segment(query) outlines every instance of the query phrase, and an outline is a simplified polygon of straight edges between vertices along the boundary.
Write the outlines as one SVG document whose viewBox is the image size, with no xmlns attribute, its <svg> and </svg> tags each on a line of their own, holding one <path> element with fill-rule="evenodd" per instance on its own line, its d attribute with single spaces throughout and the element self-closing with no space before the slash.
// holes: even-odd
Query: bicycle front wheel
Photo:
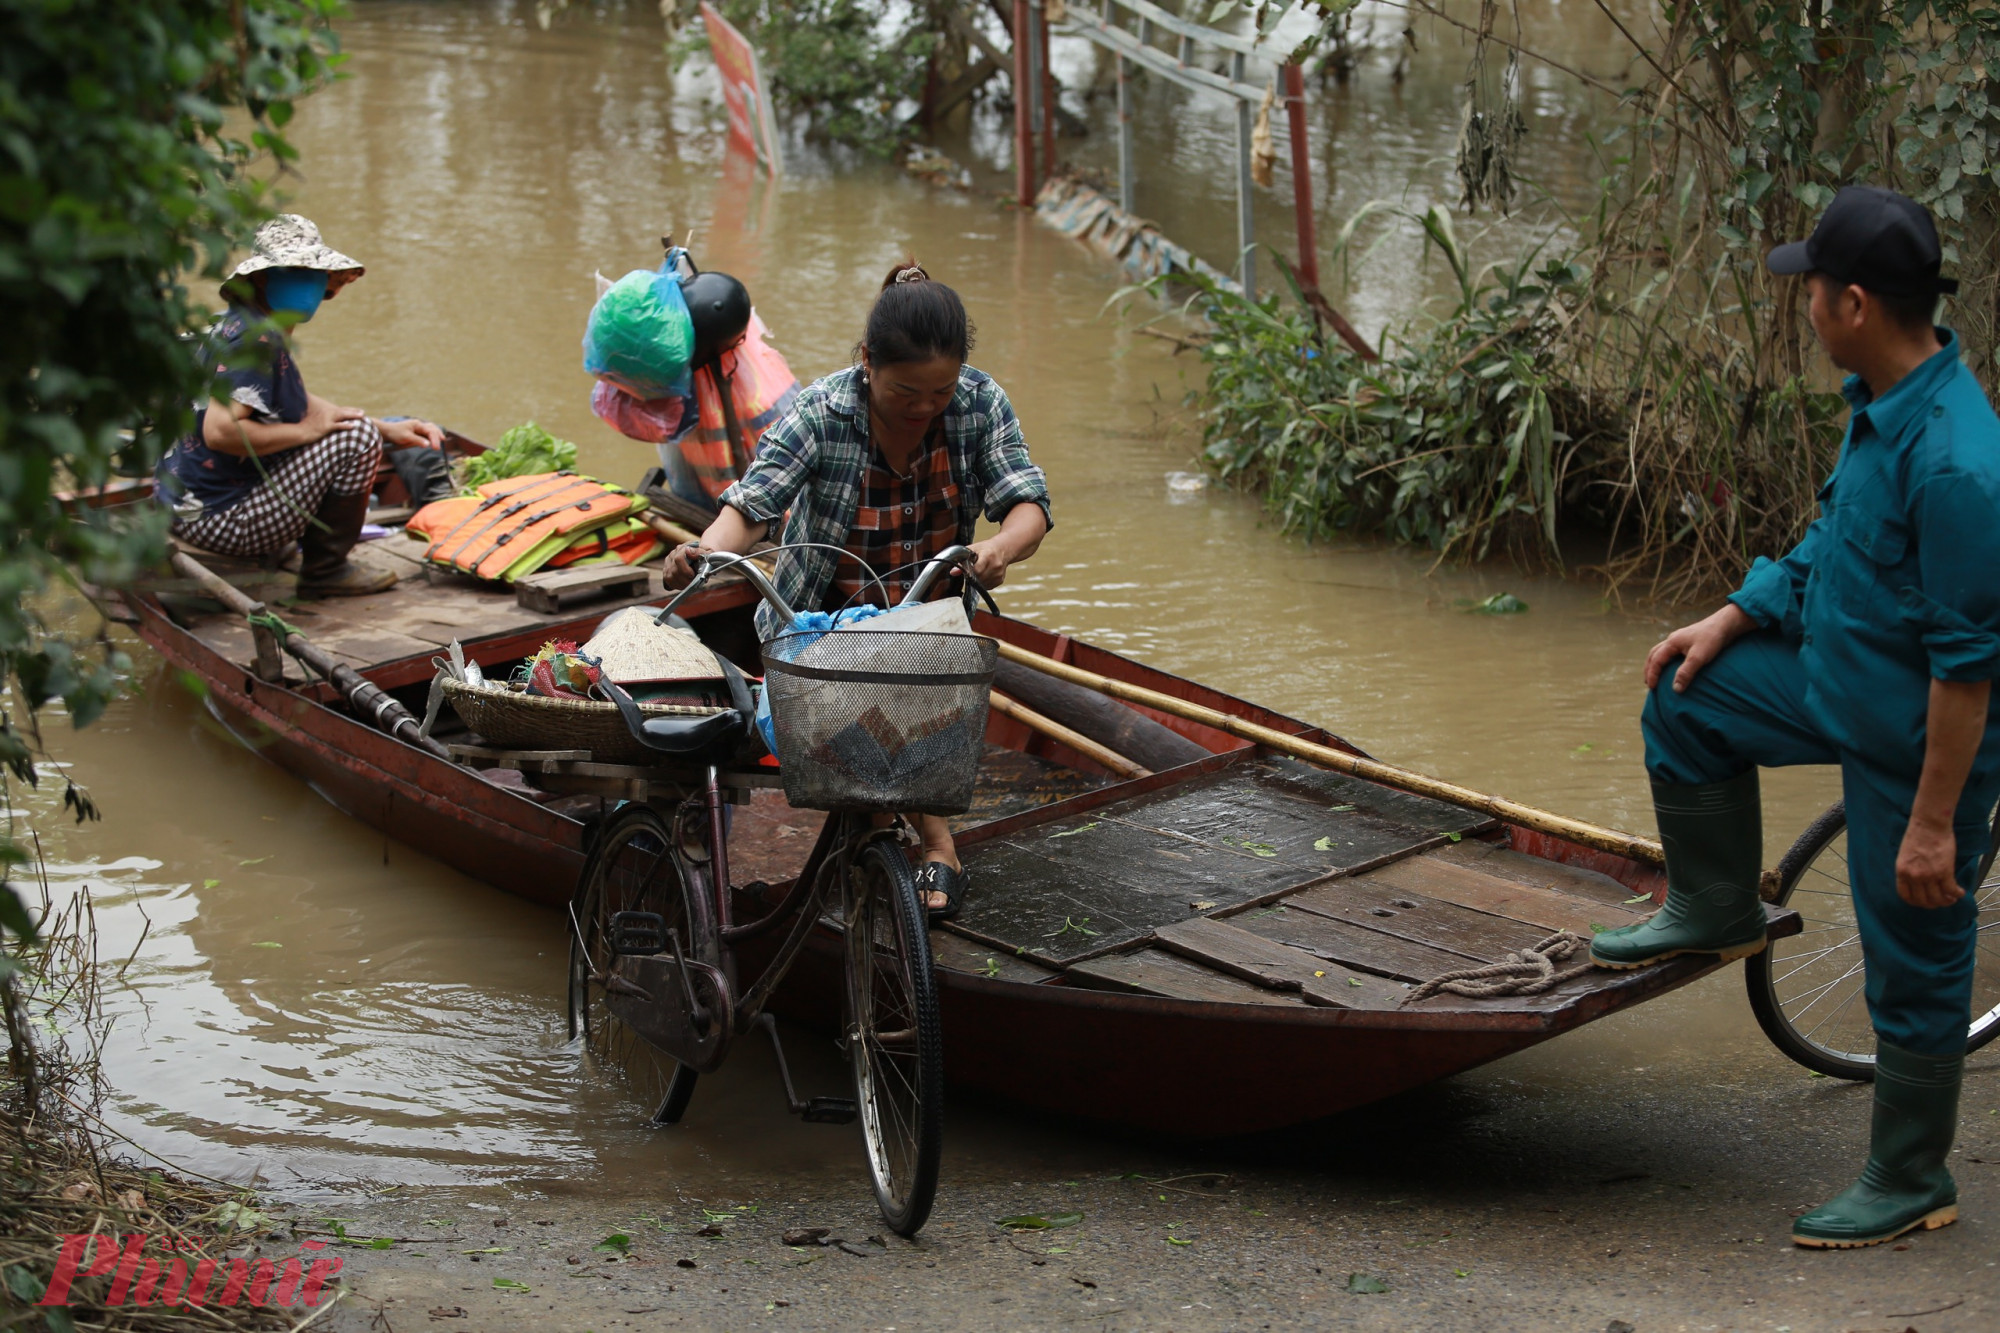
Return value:
<svg viewBox="0 0 2000 1333">
<path fill-rule="evenodd" d="M 849 869 L 844 916 L 847 1005 L 846 1041 L 855 1076 L 858 1108 L 873 1185 L 885 1222 L 898 1234 L 911 1237 L 924 1225 L 934 1201 L 941 1159 L 943 1094 L 942 1037 L 929 943 L 928 922 L 906 859 L 895 846 L 879 840 L 868 842 Z"/>
<path fill-rule="evenodd" d="M 1802 933 L 1779 941 L 1746 961 L 1746 982 L 1752 1008 L 1769 1039 L 1790 1057 L 1812 1070 L 1835 1077 L 1864 1081 L 1874 1078 L 1875 1039 L 1864 996 L 1865 969 L 1850 885 L 1844 804 L 1836 803 L 1811 824 L 1781 861 L 1779 903 L 1801 913 Z M 2000 877 L 1995 877 L 1990 846 L 1974 894 L 1978 909 L 1977 944 L 1968 1049 L 1977 1049 L 2000 1034 Z"/>
</svg>

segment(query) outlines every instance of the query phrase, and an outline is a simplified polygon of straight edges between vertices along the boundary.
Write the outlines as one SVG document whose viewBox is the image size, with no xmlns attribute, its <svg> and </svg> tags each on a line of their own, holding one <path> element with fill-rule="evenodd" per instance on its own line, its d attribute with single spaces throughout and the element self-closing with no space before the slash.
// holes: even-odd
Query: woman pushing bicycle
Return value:
<svg viewBox="0 0 2000 1333">
<path fill-rule="evenodd" d="M 986 589 L 1001 585 L 1010 566 L 1033 555 L 1052 524 L 1045 474 L 1031 461 L 1007 395 L 991 377 L 965 364 L 974 332 L 958 294 L 912 262 L 891 270 L 871 310 L 854 364 L 803 389 L 790 412 L 765 433 L 749 471 L 720 497 L 721 513 L 697 541 L 674 550 L 664 570 L 667 588 L 686 587 L 705 551 L 747 554 L 784 515 L 780 544 L 816 543 L 778 552 L 775 585 L 782 600 L 796 609 L 836 610 L 869 601 L 893 607 L 931 558 L 953 545 L 967 544 L 976 556 L 971 575 Z M 934 920 L 955 915 L 968 882 L 944 817 L 918 815 L 924 858 L 916 883 Z M 767 604 L 757 611 L 760 637 L 768 641 L 783 629 Z M 981 513 L 999 526 L 989 537 L 972 540 Z"/>
</svg>

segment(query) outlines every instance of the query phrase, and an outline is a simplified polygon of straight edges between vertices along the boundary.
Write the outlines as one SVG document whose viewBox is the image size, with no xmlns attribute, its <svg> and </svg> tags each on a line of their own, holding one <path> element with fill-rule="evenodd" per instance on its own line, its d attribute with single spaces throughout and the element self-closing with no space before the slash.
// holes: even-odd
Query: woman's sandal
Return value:
<svg viewBox="0 0 2000 1333">
<path fill-rule="evenodd" d="M 953 918 L 958 914 L 970 877 L 969 871 L 962 868 L 955 870 L 943 862 L 926 861 L 914 877 L 920 901 L 927 906 L 928 920 L 933 923 Z M 928 907 L 931 893 L 942 894 L 946 900 L 943 907 Z"/>
</svg>

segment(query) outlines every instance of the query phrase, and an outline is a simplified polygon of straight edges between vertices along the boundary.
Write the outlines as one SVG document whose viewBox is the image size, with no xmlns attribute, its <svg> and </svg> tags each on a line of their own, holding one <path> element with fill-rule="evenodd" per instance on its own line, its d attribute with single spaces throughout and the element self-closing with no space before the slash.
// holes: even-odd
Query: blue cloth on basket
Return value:
<svg viewBox="0 0 2000 1333">
<path fill-rule="evenodd" d="M 845 608 L 837 612 L 809 611 L 797 613 L 791 627 L 784 632 L 787 652 L 794 655 L 839 626 L 847 626 L 884 614 L 884 610 L 869 603 Z M 778 751 L 769 699 L 769 689 L 759 689 L 755 718 L 756 724 L 771 754 L 776 755 Z"/>
</svg>

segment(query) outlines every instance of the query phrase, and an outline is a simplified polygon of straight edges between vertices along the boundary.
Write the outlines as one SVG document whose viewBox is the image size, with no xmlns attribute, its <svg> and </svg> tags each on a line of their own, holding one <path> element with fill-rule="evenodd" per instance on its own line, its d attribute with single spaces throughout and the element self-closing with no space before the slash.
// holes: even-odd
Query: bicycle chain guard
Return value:
<svg viewBox="0 0 2000 1333">
<path fill-rule="evenodd" d="M 734 1031 L 734 1009 L 727 982 L 720 970 L 706 964 L 662 953 L 618 958 L 612 971 L 638 994 L 621 987 L 607 987 L 605 1007 L 646 1042 L 700 1073 L 712 1073 L 721 1065 Z M 703 1012 L 698 1016 L 689 1010 L 688 1000 L 690 993 Z"/>
</svg>

